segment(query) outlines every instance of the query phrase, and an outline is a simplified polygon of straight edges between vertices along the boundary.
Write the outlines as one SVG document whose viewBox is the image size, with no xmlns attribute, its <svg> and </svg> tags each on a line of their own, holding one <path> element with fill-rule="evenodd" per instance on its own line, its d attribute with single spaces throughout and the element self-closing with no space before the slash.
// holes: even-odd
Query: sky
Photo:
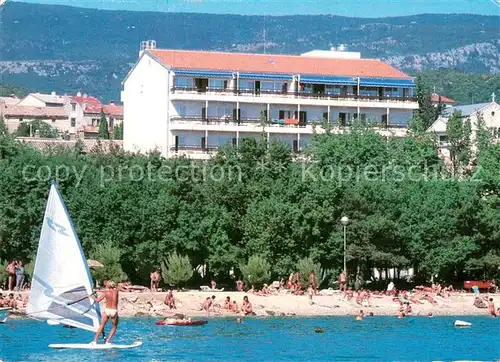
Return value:
<svg viewBox="0 0 500 362">
<path fill-rule="evenodd" d="M 249 15 L 253 14 L 280 15 L 303 14 L 330 14 L 354 17 L 380 17 L 408 15 L 426 13 L 469 13 L 491 15 L 500 15 L 500 0 L 21 0 L 24 2 L 76 6 L 112 10 L 157 11 L 184 12 L 219 13 L 227 13 Z"/>
</svg>

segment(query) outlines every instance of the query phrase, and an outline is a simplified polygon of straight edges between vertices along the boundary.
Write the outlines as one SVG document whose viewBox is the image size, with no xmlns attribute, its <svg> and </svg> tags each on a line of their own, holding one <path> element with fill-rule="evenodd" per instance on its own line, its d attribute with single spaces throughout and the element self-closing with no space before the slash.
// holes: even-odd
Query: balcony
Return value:
<svg viewBox="0 0 500 362">
<path fill-rule="evenodd" d="M 273 119 L 264 125 L 260 119 L 242 117 L 239 121 L 230 116 L 214 117 L 186 116 L 170 117 L 171 124 L 169 128 L 173 131 L 196 131 L 223 132 L 260 133 L 265 125 L 264 132 L 276 134 L 312 134 L 315 128 L 318 133 L 323 133 L 322 122 L 316 121 L 299 122 L 298 120 L 283 120 Z M 390 124 L 379 122 L 371 124 L 377 131 L 384 135 L 400 135 L 406 133 L 408 125 L 404 124 Z M 332 124 L 334 132 L 342 133 L 350 127 L 351 122 L 340 123 L 336 122 Z"/>
<path fill-rule="evenodd" d="M 171 87 L 172 100 L 205 100 L 220 101 L 222 97 L 226 97 L 225 101 L 267 103 L 300 104 L 311 104 L 311 101 L 319 105 L 336 105 L 340 106 L 355 107 L 361 106 L 366 107 L 368 103 L 375 107 L 398 107 L 410 109 L 414 109 L 418 108 L 416 97 L 402 97 L 389 95 L 377 96 L 372 95 L 340 94 L 318 93 L 301 91 L 293 92 L 286 92 L 279 90 L 264 90 L 246 89 L 234 90 L 226 88 L 219 88 Z"/>
</svg>

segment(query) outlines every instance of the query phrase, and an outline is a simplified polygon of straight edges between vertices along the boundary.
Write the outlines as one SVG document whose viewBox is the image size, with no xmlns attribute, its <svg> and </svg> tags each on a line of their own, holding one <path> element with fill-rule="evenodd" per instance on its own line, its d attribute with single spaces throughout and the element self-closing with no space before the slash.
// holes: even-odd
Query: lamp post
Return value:
<svg viewBox="0 0 500 362">
<path fill-rule="evenodd" d="M 341 219 L 341 223 L 343 224 L 344 232 L 344 258 L 343 262 L 344 266 L 344 273 L 347 274 L 346 261 L 346 227 L 349 222 L 349 218 L 347 216 L 343 216 Z"/>
</svg>

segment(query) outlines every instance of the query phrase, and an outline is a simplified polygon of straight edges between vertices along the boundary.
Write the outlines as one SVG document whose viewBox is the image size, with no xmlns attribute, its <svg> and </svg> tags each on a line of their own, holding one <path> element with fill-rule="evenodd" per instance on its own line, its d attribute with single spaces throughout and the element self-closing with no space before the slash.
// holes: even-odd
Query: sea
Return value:
<svg viewBox="0 0 500 362">
<path fill-rule="evenodd" d="M 137 340 L 144 342 L 142 346 L 129 350 L 54 350 L 47 346 L 53 343 L 86 343 L 92 339 L 92 334 L 85 331 L 54 326 L 34 320 L 11 320 L 0 326 L 0 360 L 7 361 L 231 361 L 276 361 L 280 360 L 303 361 L 500 361 L 500 318 L 480 317 L 409 317 L 402 319 L 385 316 L 373 316 L 357 322 L 353 317 L 337 317 L 305 318 L 293 317 L 245 318 L 240 325 L 235 318 L 210 319 L 206 325 L 193 327 L 157 326 L 153 318 L 122 318 L 114 343 L 130 344 Z M 472 327 L 460 328 L 452 326 L 456 319 L 472 322 Z"/>
</svg>

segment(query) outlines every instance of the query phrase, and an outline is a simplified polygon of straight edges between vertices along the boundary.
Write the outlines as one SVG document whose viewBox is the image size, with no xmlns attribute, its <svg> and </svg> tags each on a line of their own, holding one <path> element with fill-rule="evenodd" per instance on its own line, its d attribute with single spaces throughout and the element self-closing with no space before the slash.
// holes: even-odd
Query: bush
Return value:
<svg viewBox="0 0 500 362">
<path fill-rule="evenodd" d="M 0 289 L 2 289 L 7 290 L 8 288 L 7 284 L 8 278 L 8 274 L 5 269 L 7 268 L 8 264 L 8 262 L 6 261 L 1 261 L 0 259 Z"/>
<path fill-rule="evenodd" d="M 271 267 L 269 263 L 261 256 L 256 255 L 250 257 L 247 264 L 240 266 L 244 279 L 247 285 L 253 286 L 258 289 L 262 287 L 264 283 L 268 283 L 270 279 L 271 275 L 270 271 Z"/>
<path fill-rule="evenodd" d="M 168 256 L 166 261 L 162 263 L 161 267 L 162 271 L 162 277 L 165 283 L 171 286 L 175 286 L 182 287 L 190 280 L 193 275 L 193 268 L 189 259 L 188 256 L 183 256 L 178 254 L 175 252 Z"/>
<path fill-rule="evenodd" d="M 315 263 L 310 257 L 299 260 L 297 264 L 297 270 L 300 274 L 300 281 L 303 287 L 309 287 L 309 276 L 311 271 L 314 271 L 315 275 L 315 281 L 318 288 L 321 283 L 321 267 L 320 263 Z"/>
<path fill-rule="evenodd" d="M 119 248 L 115 246 L 109 241 L 102 244 L 90 254 L 90 258 L 100 262 L 105 266 L 101 268 L 95 268 L 92 273 L 96 281 L 112 280 L 116 282 L 126 281 L 128 278 L 127 274 L 122 269 L 120 261 L 122 253 Z"/>
</svg>

